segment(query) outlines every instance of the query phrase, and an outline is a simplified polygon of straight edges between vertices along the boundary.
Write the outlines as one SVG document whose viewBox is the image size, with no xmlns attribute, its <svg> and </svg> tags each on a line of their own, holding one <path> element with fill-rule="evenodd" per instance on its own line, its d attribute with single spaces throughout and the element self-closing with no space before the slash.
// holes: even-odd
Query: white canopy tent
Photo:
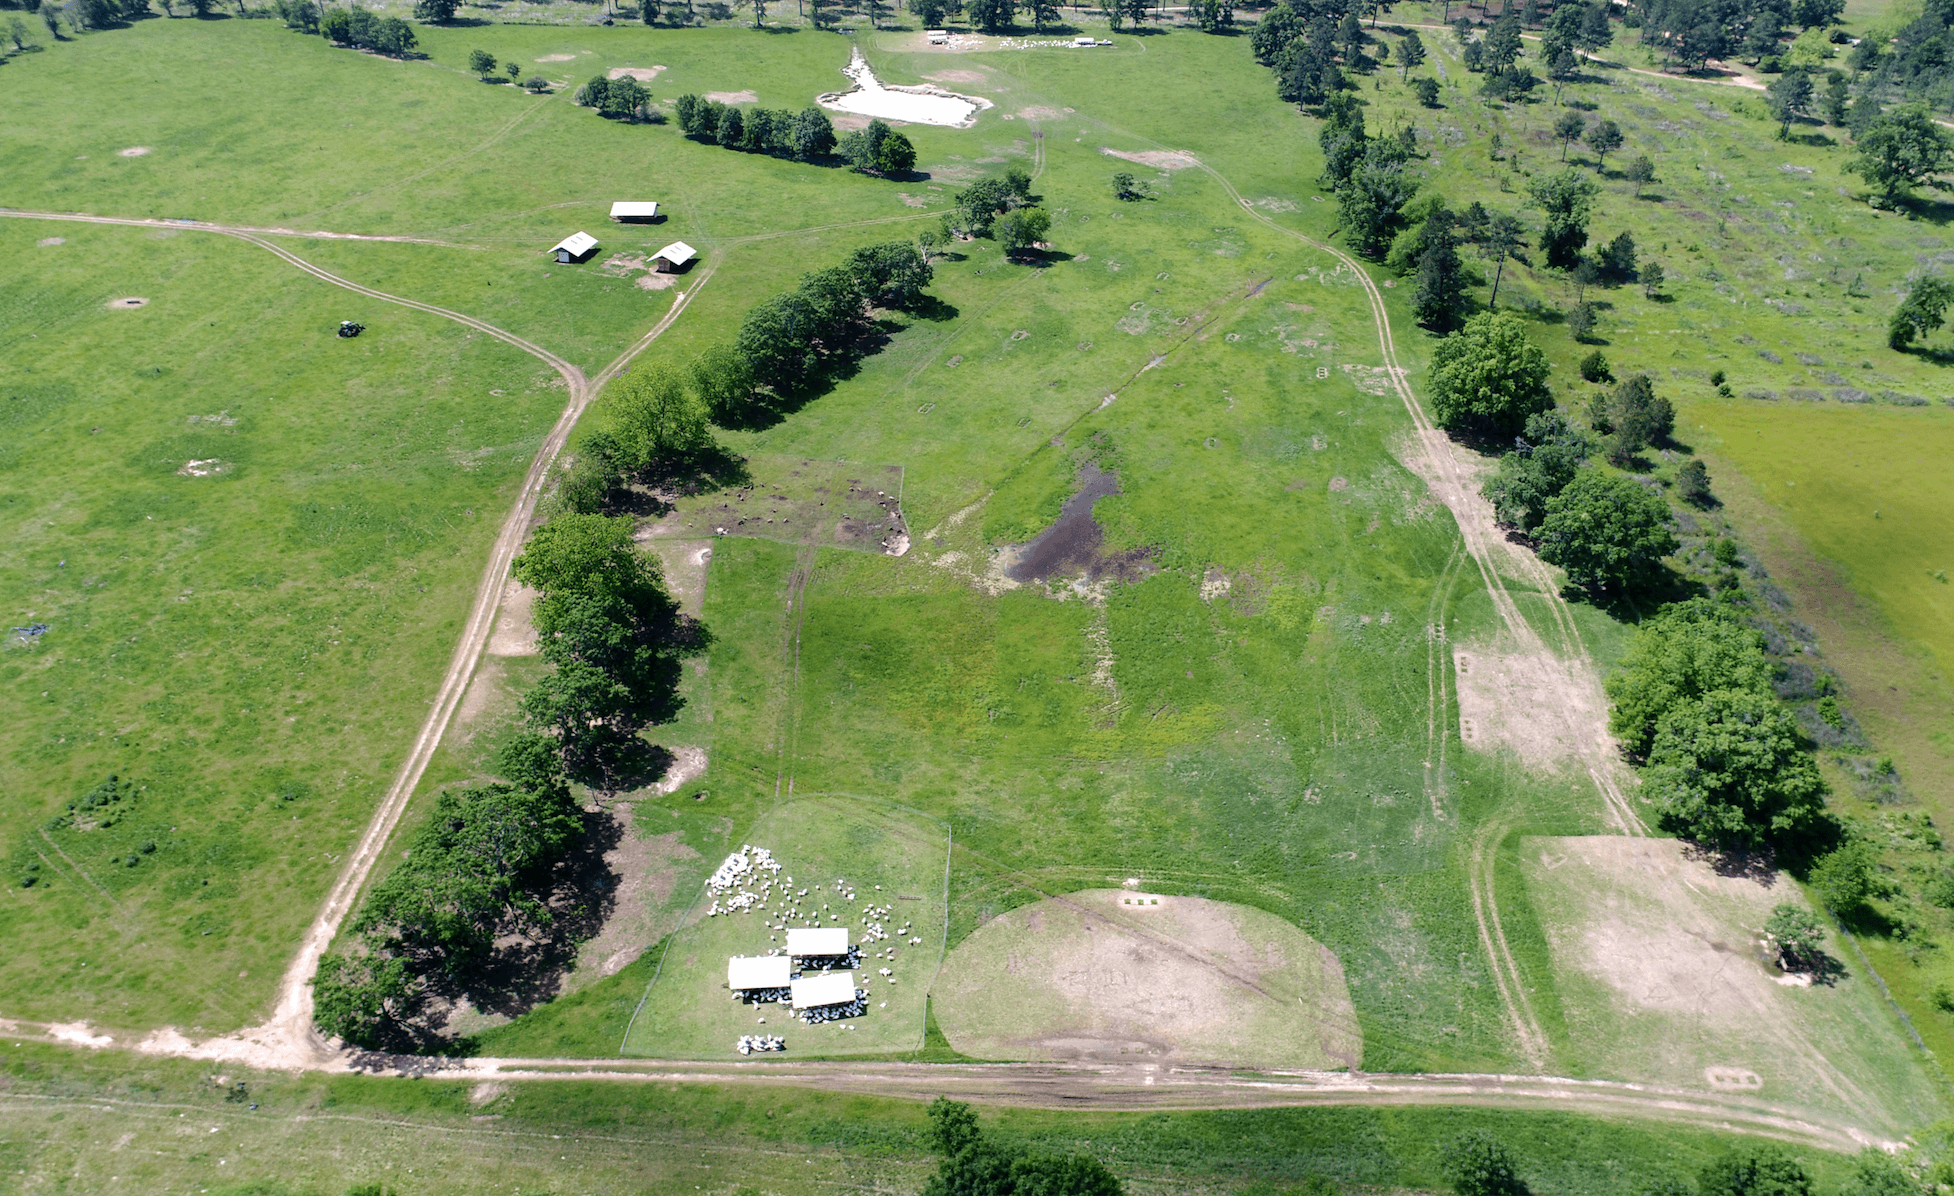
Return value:
<svg viewBox="0 0 1954 1196">
<path fill-rule="evenodd" d="M 655 219 L 658 213 L 658 203 L 654 201 L 614 201 L 610 210 L 610 217 L 615 221 L 649 221 Z"/>
<path fill-rule="evenodd" d="M 853 972 L 831 972 L 803 978 L 792 983 L 791 1000 L 793 1008 L 800 1009 L 850 1003 L 857 999 Z"/>
<path fill-rule="evenodd" d="M 790 928 L 787 933 L 787 955 L 794 957 L 834 957 L 848 955 L 850 948 L 849 931 L 842 927 L 825 927 L 821 928 Z"/>
<path fill-rule="evenodd" d="M 751 957 L 735 956 L 729 958 L 728 971 L 728 986 L 735 991 L 786 987 L 790 985 L 791 960 L 785 955 Z"/>
</svg>

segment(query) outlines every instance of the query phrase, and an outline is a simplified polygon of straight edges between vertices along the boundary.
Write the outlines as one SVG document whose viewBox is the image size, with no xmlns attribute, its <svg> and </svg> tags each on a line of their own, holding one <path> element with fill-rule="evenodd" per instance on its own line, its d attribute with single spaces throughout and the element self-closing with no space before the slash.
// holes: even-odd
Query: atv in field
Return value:
<svg viewBox="0 0 1954 1196">
<path fill-rule="evenodd" d="M 338 329 L 338 336 L 342 338 L 353 338 L 361 334 L 365 329 L 365 325 L 352 321 L 342 321 Z"/>
</svg>

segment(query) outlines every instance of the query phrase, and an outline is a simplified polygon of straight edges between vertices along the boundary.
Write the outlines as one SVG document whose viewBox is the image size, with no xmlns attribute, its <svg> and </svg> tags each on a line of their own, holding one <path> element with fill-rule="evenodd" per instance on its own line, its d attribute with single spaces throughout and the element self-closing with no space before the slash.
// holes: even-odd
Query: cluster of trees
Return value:
<svg viewBox="0 0 1954 1196">
<path fill-rule="evenodd" d="M 1865 122 L 1854 121 L 1855 152 L 1843 169 L 1860 175 L 1875 192 L 1875 204 L 1895 209 L 1919 186 L 1926 185 L 1944 190 L 1951 189 L 1948 180 L 1937 177 L 1954 169 L 1954 137 L 1935 122 L 1924 104 L 1904 104 Z"/>
<path fill-rule="evenodd" d="M 1367 136 L 1361 102 L 1353 94 L 1339 93 L 1325 99 L 1318 133 L 1326 164 L 1320 180 L 1331 187 L 1338 200 L 1338 227 L 1354 250 L 1367 257 L 1382 258 L 1399 226 L 1405 205 L 1416 193 L 1418 185 L 1406 167 L 1412 153 L 1403 137 Z"/>
<path fill-rule="evenodd" d="M 1477 200 L 1459 212 L 1448 208 L 1441 196 L 1432 196 L 1407 206 L 1402 213 L 1403 226 L 1394 238 L 1384 263 L 1400 276 L 1416 275 L 1412 304 L 1417 319 L 1424 327 L 1441 332 L 1454 328 L 1468 309 L 1467 287 L 1484 281 L 1483 277 L 1466 266 L 1460 255 L 1461 246 L 1473 246 L 1478 256 L 1495 266 L 1488 307 L 1496 306 L 1505 263 L 1510 258 L 1521 257 L 1526 246 L 1525 231 L 1516 217 L 1488 210 Z"/>
<path fill-rule="evenodd" d="M 1777 55 L 1788 26 L 1794 24 L 1809 29 L 1826 27 L 1837 22 L 1843 11 L 1843 0 L 1640 0 L 1630 11 L 1629 22 L 1640 27 L 1642 44 L 1659 49 L 1668 59 L 1689 69 L 1700 69 L 1708 60 L 1742 56 L 1755 63 Z"/>
<path fill-rule="evenodd" d="M 648 88 L 633 78 L 612 79 L 599 74 L 577 89 L 572 99 L 577 105 L 594 108 L 605 118 L 623 121 L 663 124 L 665 117 L 654 101 Z"/>
<path fill-rule="evenodd" d="M 1521 15 L 1510 8 L 1495 22 L 1482 40 L 1471 36 L 1474 26 L 1468 18 L 1461 17 L 1457 26 L 1462 61 L 1468 70 L 1485 73 L 1482 93 L 1494 99 L 1506 100 L 1524 96 L 1538 84 L 1538 78 L 1518 61 L 1522 54 Z M 1563 7 L 1578 10 L 1578 4 Z"/>
<path fill-rule="evenodd" d="M 1847 60 L 1855 81 L 1854 116 L 1862 106 L 1873 116 L 1887 99 L 1946 104 L 1954 78 L 1954 0 L 1927 0 L 1917 8 L 1918 15 L 1895 28 L 1874 31 L 1891 36 L 1867 36 L 1854 47 Z"/>
<path fill-rule="evenodd" d="M 794 289 L 762 302 L 747 314 L 734 341 L 704 351 L 684 367 L 641 366 L 616 379 L 606 390 L 595 411 L 594 429 L 581 435 L 572 463 L 559 481 L 558 500 L 566 510 L 589 514 L 601 511 L 619 486 L 634 480 L 666 478 L 713 463 L 717 450 L 706 425 L 734 428 L 761 426 L 774 419 L 779 408 L 857 362 L 872 328 L 871 309 L 906 309 L 918 305 L 933 277 L 933 267 L 913 243 L 893 242 L 860 248 L 840 265 L 807 273 Z"/>
<path fill-rule="evenodd" d="M 1610 728 L 1630 754 L 1644 762 L 1644 793 L 1656 803 L 1663 827 L 1697 841 L 1729 849 L 1788 846 L 1809 838 L 1822 824 L 1825 786 L 1790 713 L 1777 702 L 1770 685 L 1778 670 L 1765 653 L 1763 636 L 1745 624 L 1738 609 L 1729 603 L 1697 598 L 1666 605 L 1641 625 L 1619 669 L 1605 684 L 1611 701 Z"/>
<path fill-rule="evenodd" d="M 373 1049 L 399 1045 L 431 977 L 462 977 L 491 957 L 497 936 L 513 928 L 533 932 L 548 926 L 551 917 L 545 902 L 554 869 L 583 834 L 583 822 L 552 740 L 535 732 L 519 732 L 503 747 L 495 762 L 502 781 L 440 794 L 430 818 L 408 842 L 407 856 L 372 890 L 353 925 L 354 948 L 323 957 L 313 984 L 316 1022 L 324 1034 Z"/>
<path fill-rule="evenodd" d="M 891 177 L 906 176 L 913 170 L 917 153 L 908 138 L 879 119 L 872 119 L 864 129 L 852 131 L 841 139 L 836 149 L 837 154 L 859 172 Z"/>
<path fill-rule="evenodd" d="M 1311 107 L 1352 86 L 1342 68 L 1361 69 L 1375 64 L 1362 53 L 1368 39 L 1355 8 L 1346 0 L 1284 0 L 1264 14 L 1251 34 L 1251 48 L 1258 61 L 1269 67 L 1276 77 L 1278 96 L 1285 101 Z"/>
<path fill-rule="evenodd" d="M 410 839 L 406 857 L 370 892 L 352 926 L 354 947 L 324 958 L 314 982 L 315 1018 L 323 1032 L 370 1049 L 397 1044 L 431 979 L 464 980 L 493 958 L 498 936 L 514 931 L 534 937 L 553 923 L 547 901 L 556 870 L 584 834 L 583 815 L 569 788 L 571 779 L 607 784 L 645 754 L 638 731 L 677 712 L 676 683 L 680 659 L 705 649 L 707 636 L 671 599 L 654 558 L 636 548 L 632 518 L 565 512 L 540 527 L 511 569 L 516 579 L 540 592 L 533 612 L 542 657 L 554 667 L 519 703 L 526 726 L 511 736 L 494 760 L 499 781 L 441 793 L 429 819 Z M 610 421 L 626 452 L 645 452 L 630 436 L 656 436 L 656 419 L 624 403 Z"/>
<path fill-rule="evenodd" d="M 1498 523 L 1529 533 L 1536 531 L 1546 519 L 1548 502 L 1561 494 L 1595 450 L 1593 439 L 1572 425 L 1559 410 L 1546 410 L 1529 416 L 1513 448 L 1502 455 L 1496 473 L 1482 486 L 1482 493 L 1493 506 Z"/>
<path fill-rule="evenodd" d="M 765 153 L 810 162 L 822 160 L 834 150 L 837 142 L 832 123 L 822 109 L 812 104 L 797 113 L 761 108 L 746 110 L 688 93 L 674 100 L 680 130 L 690 138 L 748 152 Z"/>
<path fill-rule="evenodd" d="M 1029 173 L 1019 166 L 1009 167 L 1001 178 L 981 179 L 956 194 L 951 210 L 945 214 L 930 242 L 988 236 L 996 239 L 1009 253 L 1018 254 L 1030 249 L 1045 237 L 1051 226 L 1050 214 L 1034 204 Z M 1141 198 L 1138 190 L 1130 187 L 1120 198 Z M 1115 190 L 1119 190 L 1118 175 L 1115 176 Z"/>
<path fill-rule="evenodd" d="M 358 6 L 322 9 L 312 0 L 274 0 L 277 14 L 287 27 L 308 34 L 318 34 L 335 44 L 395 57 L 404 57 L 416 51 L 419 41 L 411 25 L 396 17 L 376 14 Z"/>
<path fill-rule="evenodd" d="M 1085 1154 L 1053 1155 L 1000 1143 L 984 1136 L 972 1106 L 940 1097 L 927 1106 L 928 1137 L 933 1148 L 945 1157 L 922 1191 L 924 1196 L 1122 1196 L 1124 1189 L 1118 1179 L 1094 1157 Z"/>
</svg>

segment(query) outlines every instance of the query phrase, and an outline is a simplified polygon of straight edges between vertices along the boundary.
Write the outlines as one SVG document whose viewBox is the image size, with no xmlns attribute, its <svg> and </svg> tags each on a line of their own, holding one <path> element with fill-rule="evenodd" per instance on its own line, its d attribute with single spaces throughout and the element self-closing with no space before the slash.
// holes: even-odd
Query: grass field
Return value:
<svg viewBox="0 0 1954 1196">
<path fill-rule="evenodd" d="M 785 951 L 786 934 L 767 929 L 780 906 L 709 916 L 710 897 L 696 897 L 684 926 L 674 936 L 621 1046 L 622 1053 L 673 1058 L 725 1058 L 741 1034 L 776 1034 L 787 1038 L 785 1057 L 893 1053 L 922 1047 L 925 998 L 943 951 L 946 844 L 942 827 L 867 802 L 840 798 L 802 799 L 777 808 L 757 822 L 742 842 L 769 849 L 783 868 L 777 879 L 809 894 L 801 907 L 805 915 L 833 907 L 823 925 L 843 925 L 863 948 L 854 983 L 870 993 L 866 1015 L 814 1025 L 797 1024 L 784 1004 L 755 1005 L 732 1000 L 727 986 L 727 958 Z M 861 911 L 871 904 L 894 911 L 871 919 L 892 937 L 871 943 L 864 935 L 872 920 Z M 856 901 L 846 903 L 835 882 L 852 885 Z M 880 957 L 884 948 L 896 951 L 893 960 Z"/>
<path fill-rule="evenodd" d="M 967 1055 L 992 1059 L 1145 1057 L 1266 1069 L 1351 1067 L 1362 1051 L 1355 1018 L 1336 958 L 1293 926 L 1259 909 L 1120 889 L 1081 891 L 1014 910 L 983 925 L 947 958 L 933 995 L 935 1013 L 951 1046 Z"/>
<path fill-rule="evenodd" d="M 0 749 L 7 873 L 0 934 L 10 946 L 0 970 L 9 1013 L 229 1029 L 259 1016 L 286 954 L 395 767 L 451 648 L 495 526 L 563 396 L 531 358 L 447 322 L 356 298 L 292 274 L 263 251 L 216 236 L 4 221 L 0 244 L 19 268 L 0 281 L 8 432 L 0 490 L 10 532 L 0 569 L 12 623 L 45 622 L 45 636 L 0 650 Z M 112 826 L 49 823 L 111 772 L 141 786 Z M 354 341 L 332 335 L 339 318 L 374 320 L 376 331 Z M 132 295 L 148 305 L 109 311 L 109 302 Z"/>
<path fill-rule="evenodd" d="M 785 1088 L 529 1083 L 483 1092 L 470 1083 L 222 1072 L 225 1081 L 245 1080 L 257 1110 L 227 1100 L 208 1063 L 123 1059 L 9 1042 L 0 1144 L 10 1189 L 238 1193 L 266 1196 L 340 1196 L 353 1184 L 381 1181 L 414 1196 L 523 1191 L 804 1191 L 881 1192 L 919 1188 L 931 1169 L 921 1103 Z M 1383 1107 L 1127 1114 L 1005 1109 L 980 1114 L 985 1132 L 1047 1150 L 1092 1150 L 1108 1160 L 1135 1193 L 1266 1194 L 1299 1190 L 1312 1175 L 1363 1189 L 1432 1190 L 1440 1184 L 1436 1145 L 1469 1128 L 1490 1130 L 1514 1147 L 1532 1190 L 1583 1196 L 1638 1196 L 1652 1176 L 1689 1176 L 1729 1145 L 1723 1136 L 1691 1129 L 1543 1112 Z M 1826 1192 L 1846 1178 L 1846 1159 L 1792 1147 Z"/>
<path fill-rule="evenodd" d="M 422 237 L 442 244 L 282 238 L 295 252 L 359 282 L 481 316 L 595 371 L 670 311 L 678 291 L 644 290 L 608 258 L 683 236 L 707 256 L 678 286 L 697 297 L 643 361 L 672 364 L 729 337 L 750 305 L 862 244 L 913 237 L 966 181 L 1015 163 L 1035 171 L 1053 248 L 1033 267 L 971 241 L 938 264 L 933 308 L 896 316 L 861 367 L 772 426 L 721 435 L 757 468 L 862 479 L 899 497 L 911 548 L 900 557 L 837 546 L 828 521 L 715 537 L 699 608 L 715 639 L 659 743 L 708 753 L 705 775 L 672 791 L 625 794 L 622 814 L 669 870 L 620 971 L 473 1040 L 483 1053 L 610 1055 L 643 999 L 627 1051 L 720 1058 L 757 1015 L 724 999 L 720 957 L 746 948 L 742 918 L 696 919 L 647 956 L 730 847 L 757 842 L 800 870 L 922 896 L 934 920 L 861 1030 L 819 1028 L 821 1053 L 912 1055 L 927 1042 L 922 957 L 1006 931 L 1022 906 L 1136 877 L 1167 899 L 1206 897 L 1335 954 L 1368 1070 L 1515 1070 L 1529 1067 L 1473 905 L 1495 890 L 1511 974 L 1549 1041 L 1542 1067 L 1682 1077 L 1728 1045 L 1698 1040 L 1655 1062 L 1593 1048 L 1625 1021 L 1568 953 L 1569 915 L 1603 890 L 1545 894 L 1525 838 L 1605 832 L 1604 804 L 1588 778 L 1457 745 L 1450 649 L 1493 642 L 1501 624 L 1446 510 L 1430 496 L 1355 272 L 1283 231 L 1331 237 L 1312 121 L 1279 104 L 1242 38 L 1124 37 L 1104 51 L 941 54 L 894 32 L 859 39 L 886 83 L 938 80 L 997 102 L 973 130 L 911 128 L 923 177 L 898 182 L 734 153 L 474 81 L 460 66 L 475 46 L 580 80 L 615 66 L 664 65 L 653 94 L 756 88 L 762 104 L 794 107 L 837 85 L 847 40 L 816 32 L 489 27 L 426 30 L 427 61 L 394 64 L 253 21 L 145 21 L 9 61 L 0 137 L 0 205 Z M 7 859 L 41 878 L 0 911 L 6 1014 L 230 1028 L 259 1015 L 288 947 L 412 736 L 515 480 L 566 396 L 530 357 L 454 326 L 311 283 L 255 248 L 214 237 L 0 220 L 5 249 L 32 269 L 0 284 L 10 405 L 6 592 L 49 636 L 9 648 Z M 1778 145 L 1747 93 L 1599 68 L 1569 91 L 1658 162 L 1646 193 L 1608 177 L 1593 225 L 1597 242 L 1626 227 L 1670 275 L 1666 302 L 1609 289 L 1601 335 L 1617 374 L 1646 368 L 1682 407 L 1685 432 L 1781 497 L 1774 475 L 1826 497 L 1782 507 L 1818 552 L 1837 555 L 1912 635 L 1946 623 L 1932 465 L 1945 410 L 1840 396 L 1942 396 L 1936 368 L 1880 349 L 1885 314 L 1906 272 L 1942 252 L 1937 225 L 1876 214 L 1840 193 L 1842 152 L 1819 133 Z M 1222 1191 L 1322 1174 L 1373 1186 L 1430 1184 L 1433 1136 L 1489 1115 L 1396 1112 L 1065 1121 L 1012 1113 L 1028 1137 L 1092 1134 L 1140 1183 Z M 1498 108 L 1472 97 L 1449 36 L 1431 35 L 1445 106 L 1420 110 L 1392 70 L 1362 82 L 1373 132 L 1413 123 L 1431 188 L 1516 211 L 1529 174 L 1558 168 L 1550 103 Z M 827 1143 L 824 1182 L 910 1186 L 922 1173 L 910 1106 L 847 1102 L 807 1136 L 768 1130 L 758 1102 L 695 1107 L 667 1089 L 670 1189 L 705 1178 L 675 1162 L 705 1135 L 749 1134 L 751 1175 L 792 1183 L 802 1143 Z M 450 1136 L 469 1116 L 620 1127 L 614 1090 L 524 1090 L 485 1113 L 463 1092 L 293 1080 L 373 1116 L 417 1098 Z M 1616 1191 L 1662 1154 L 1626 1129 L 1501 1121 L 1544 1160 L 1541 1190 Z M 1094 469 L 1118 476 L 1094 512 L 1110 580 L 1006 575 Z M 420 792 L 482 772 L 535 658 L 494 657 Z M 1501 292 L 1551 354 L 1564 400 L 1583 400 L 1558 277 L 1515 264 Z M 1836 1049 L 1904 1069 L 1902 1042 L 1856 977 L 1838 1019 Z M 36 828 L 110 770 L 150 786 L 111 829 Z M 1902 1129 L 1939 1109 L 1907 1079 L 1827 1109 Z M 1892 441 L 1915 453 L 1872 488 L 1811 446 Z M 1405 284 L 1382 291 L 1414 387 L 1432 342 L 1411 327 Z M 1604 669 L 1630 629 L 1581 604 L 1571 624 Z M 580 226 L 607 240 L 587 267 L 556 267 L 541 251 Z M 659 198 L 670 218 L 656 230 L 608 226 L 605 203 Z M 691 545 L 719 518 L 707 502 L 645 532 Z M 1504 581 L 1528 617 L 1548 618 L 1551 596 L 1519 571 Z M 425 1167 L 435 1135 L 403 1130 L 392 1163 Z M 1107 180 L 1131 168 L 1157 198 L 1116 203 Z M 1709 371 L 1774 399 L 1710 401 Z M 1587 1160 L 1544 1142 L 1560 1131 L 1606 1147 Z M 577 1157 L 595 1175 L 622 1166 L 616 1143 Z M 325 1121 L 301 1130 L 307 1154 L 339 1149 Z M 41 1123 L 34 1166 L 71 1139 Z M 267 1134 L 252 1149 L 291 1155 L 301 1138 Z M 943 902 L 940 822 L 956 832 Z M 329 336 L 349 316 L 373 327 L 357 342 Z M 169 537 L 133 552 L 129 527 Z"/>
</svg>

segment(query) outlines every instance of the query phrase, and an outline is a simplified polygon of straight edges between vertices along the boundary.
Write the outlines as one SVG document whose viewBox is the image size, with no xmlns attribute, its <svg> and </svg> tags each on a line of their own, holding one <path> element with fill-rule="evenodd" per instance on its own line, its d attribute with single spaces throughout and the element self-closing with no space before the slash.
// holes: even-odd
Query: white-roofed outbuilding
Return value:
<svg viewBox="0 0 1954 1196">
<path fill-rule="evenodd" d="M 618 222 L 640 221 L 648 222 L 656 219 L 658 212 L 658 203 L 654 201 L 614 201 L 610 210 L 610 218 Z"/>
<path fill-rule="evenodd" d="M 580 261 L 596 249 L 598 245 L 596 238 L 584 231 L 579 231 L 558 243 L 551 251 L 558 262 L 565 263 Z"/>
<path fill-rule="evenodd" d="M 697 250 L 680 240 L 672 243 L 661 249 L 654 255 L 652 265 L 656 272 L 668 273 L 680 270 L 697 256 Z"/>
</svg>

